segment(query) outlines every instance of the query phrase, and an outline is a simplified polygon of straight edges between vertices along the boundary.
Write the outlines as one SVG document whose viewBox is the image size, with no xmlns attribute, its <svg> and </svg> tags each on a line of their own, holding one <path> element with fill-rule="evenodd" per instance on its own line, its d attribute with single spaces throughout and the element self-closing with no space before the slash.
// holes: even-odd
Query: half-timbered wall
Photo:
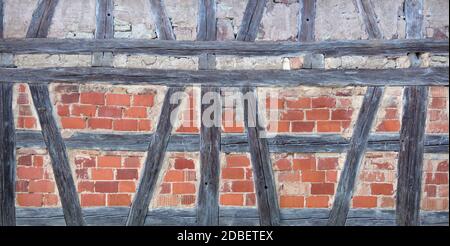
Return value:
<svg viewBox="0 0 450 246">
<path fill-rule="evenodd" d="M 199 140 L 192 136 L 201 134 L 201 92 L 206 85 L 185 88 L 188 98 L 181 102 L 178 124 L 171 129 L 159 129 L 158 122 L 168 88 L 160 85 L 114 85 L 107 83 L 54 83 L 48 87 L 56 122 L 67 145 L 67 155 L 81 207 L 130 207 L 137 191 L 146 160 L 160 166 L 159 176 L 149 177 L 154 183 L 147 186 L 153 193 L 149 208 L 195 208 L 199 202 L 197 196 L 203 183 Z M 267 132 L 293 136 L 313 137 L 326 134 L 320 143 L 321 150 L 304 145 L 299 153 L 268 139 L 277 205 L 282 209 L 321 208 L 336 209 L 333 205 L 346 159 L 353 155 L 361 155 L 354 181 L 348 181 L 354 191 L 348 206 L 343 198 L 341 206 L 350 208 L 348 223 L 358 223 L 358 218 L 364 218 L 366 211 L 395 211 L 399 157 L 398 145 L 389 148 L 387 142 L 377 145 L 377 136 L 399 140 L 405 101 L 404 87 L 384 87 L 327 87 L 301 86 L 276 88 L 263 86 L 256 88 L 262 119 L 276 109 L 277 118 L 267 123 Z M 405 6 L 403 0 L 376 1 L 364 0 L 349 1 L 331 0 L 296 0 L 268 1 L 255 34 L 241 32 L 247 1 L 217 0 L 215 10 L 217 25 L 216 38 L 199 37 L 199 3 L 212 1 L 184 0 L 163 0 L 169 22 L 169 34 L 160 32 L 165 28 L 154 17 L 164 19 L 164 13 L 155 12 L 148 0 L 113 0 L 112 11 L 113 38 L 148 39 L 204 40 L 283 41 L 297 42 L 316 41 L 382 39 L 391 40 L 407 38 Z M 42 128 L 28 84 L 15 82 L 13 89 L 13 111 L 15 128 L 17 132 L 16 208 L 62 207 L 53 172 L 50 156 L 39 132 Z M 217 133 L 222 144 L 218 159 L 218 197 L 220 208 L 257 208 L 258 200 L 251 144 L 233 144 L 233 133 L 240 139 L 247 139 L 244 112 L 229 105 L 223 105 L 222 114 L 226 119 Z M 446 212 L 448 221 L 449 160 L 448 151 L 433 151 L 433 142 L 446 137 L 448 149 L 449 103 L 448 87 L 429 86 L 426 110 L 425 137 L 420 210 Z M 296 70 L 313 68 L 338 69 L 394 69 L 409 68 L 413 62 L 406 53 L 389 56 L 349 55 L 334 57 L 315 54 L 268 56 L 215 55 L 215 66 L 206 69 L 229 70 Z M 110 58 L 107 51 L 94 54 L 16 54 L 11 63 L 18 68 L 55 67 L 100 67 L 199 70 L 204 69 L 201 56 L 169 56 L 150 54 L 115 54 Z M 96 0 L 59 0 L 47 36 L 52 38 L 96 39 Z M 24 38 L 39 0 L 4 0 L 3 38 Z M 423 39 L 448 40 L 448 2 L 443 0 L 423 0 Z M 172 131 L 172 138 L 168 140 L 167 153 L 158 159 L 148 160 L 148 153 L 156 156 L 158 151 L 148 152 L 149 133 Z M 449 68 L 448 45 L 446 54 L 420 53 L 418 68 Z M 139 136 L 126 139 L 82 142 L 88 135 L 99 133 L 133 133 Z M 348 139 L 369 135 L 368 148 L 356 149 L 360 143 L 353 143 Z M 186 213 L 184 224 L 192 224 L 196 216 L 188 209 Z M 257 223 L 259 217 L 249 209 L 247 224 Z M 156 222 L 163 220 L 165 212 L 151 214 Z M 120 223 L 133 224 L 125 211 Z M 176 136 L 187 136 L 184 148 Z M 359 117 L 361 109 L 367 110 L 363 121 Z M 37 138 L 33 143 L 27 142 L 29 134 Z M 311 34 L 299 37 L 299 29 Z M 222 88 L 221 92 L 225 97 L 230 88 Z M 32 217 L 23 209 L 23 219 Z M 265 224 L 276 224 L 277 215 L 273 219 Z M 371 93 L 380 100 L 366 98 Z M 282 212 L 282 218 L 289 218 L 288 212 Z M 222 224 L 234 223 L 223 218 Z M 258 198 L 271 200 L 270 195 Z M 237 219 L 239 214 L 227 215 Z M 224 209 L 219 216 L 226 217 Z M 215 219 L 206 223 L 219 223 Z"/>
</svg>

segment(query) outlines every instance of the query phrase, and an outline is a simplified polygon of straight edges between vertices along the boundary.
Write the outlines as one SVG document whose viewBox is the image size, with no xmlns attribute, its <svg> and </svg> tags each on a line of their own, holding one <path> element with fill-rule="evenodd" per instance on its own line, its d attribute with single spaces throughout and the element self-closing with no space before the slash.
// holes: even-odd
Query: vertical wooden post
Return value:
<svg viewBox="0 0 450 246">
<path fill-rule="evenodd" d="M 110 39 L 114 38 L 114 18 L 113 13 L 114 7 L 113 0 L 96 0 L 96 22 L 95 39 Z M 92 66 L 97 67 L 113 67 L 113 52 L 94 52 L 92 58 Z"/>
<path fill-rule="evenodd" d="M 202 101 L 201 108 L 201 115 L 200 119 L 201 123 L 200 138 L 200 161 L 201 165 L 200 170 L 200 176 L 199 190 L 197 200 L 197 224 L 202 226 L 213 225 L 219 225 L 219 192 L 220 170 L 220 150 L 221 130 L 220 126 L 206 126 L 203 121 L 203 117 L 208 108 L 215 105 L 219 107 L 214 108 L 216 115 L 221 115 L 221 105 L 220 88 L 216 87 L 201 87 L 201 94 Z M 216 40 L 216 0 L 199 0 L 199 8 L 198 29 L 197 40 L 202 41 L 212 41 Z M 216 69 L 215 57 L 214 54 L 202 54 L 199 58 L 199 69 Z M 215 93 L 213 98 L 216 102 L 207 103 L 203 101 L 204 96 L 210 93 Z M 214 119 L 214 121 L 220 122 L 220 119 Z"/>
<path fill-rule="evenodd" d="M 404 88 L 403 103 L 404 101 L 402 123 L 400 134 L 400 147 L 398 163 L 398 178 L 396 208 L 396 221 L 397 225 L 406 226 L 415 226 L 420 225 L 420 204 L 422 188 L 423 160 L 425 127 L 427 114 L 428 95 L 428 87 L 408 86 Z M 406 0 L 404 8 L 406 19 L 406 39 L 422 38 L 423 8 L 423 0 Z M 412 67 L 419 67 L 420 61 L 416 54 L 409 54 Z"/>
</svg>

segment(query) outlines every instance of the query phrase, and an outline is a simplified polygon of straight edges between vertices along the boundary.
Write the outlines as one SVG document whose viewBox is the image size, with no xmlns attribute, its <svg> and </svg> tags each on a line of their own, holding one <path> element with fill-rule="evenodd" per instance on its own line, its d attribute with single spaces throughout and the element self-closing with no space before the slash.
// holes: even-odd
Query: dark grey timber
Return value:
<svg viewBox="0 0 450 246">
<path fill-rule="evenodd" d="M 145 221 L 145 225 L 150 226 L 192 226 L 196 225 L 196 214 L 195 209 L 181 209 L 159 208 L 149 210 Z M 64 225 L 64 220 L 61 208 L 17 208 L 17 224 L 21 226 L 49 226 Z M 325 226 L 328 219 L 329 209 L 307 209 L 281 209 L 280 213 L 282 226 Z M 100 207 L 98 208 L 83 208 L 87 225 L 94 226 L 121 226 L 125 225 L 129 207 Z M 355 226 L 390 226 L 395 225 L 395 210 L 365 209 L 350 209 L 348 217 L 348 225 Z M 220 225 L 225 226 L 256 226 L 259 224 L 258 211 L 254 208 L 230 207 L 220 207 Z M 449 222 L 449 215 L 447 211 L 443 212 L 435 212 L 423 211 L 420 217 L 422 225 L 435 226 L 448 226 Z"/>
<path fill-rule="evenodd" d="M 108 52 L 134 54 L 148 54 L 170 56 L 196 56 L 206 53 L 213 53 L 217 55 L 256 56 L 269 56 L 298 55 L 308 53 L 324 54 L 326 56 L 330 56 L 371 55 L 400 56 L 410 52 L 428 52 L 441 55 L 448 55 L 449 49 L 449 40 L 415 39 L 375 40 L 350 40 L 305 42 L 286 42 L 260 41 L 253 43 L 238 41 L 176 41 L 141 39 L 5 39 L 0 41 L 0 53 L 5 52 L 19 54 L 88 54 L 94 52 Z"/>
<path fill-rule="evenodd" d="M 15 138 L 16 138 L 12 103 L 13 97 L 13 85 L 2 84 L 0 88 L 0 164 L 0 226 L 13 226 L 16 224 L 15 211 L 15 187 L 16 165 L 16 143 Z"/>
<path fill-rule="evenodd" d="M 315 28 L 316 3 L 316 0 L 301 0 L 299 1 L 300 5 L 299 19 L 298 36 L 298 40 L 301 42 L 310 42 L 314 41 L 315 37 L 314 38 Z"/>
<path fill-rule="evenodd" d="M 55 81 L 80 84 L 91 82 L 132 85 L 139 84 L 177 86 L 185 86 L 195 84 L 206 84 L 211 87 L 271 86 L 279 87 L 302 86 L 336 87 L 355 86 L 406 86 L 410 85 L 425 86 L 448 86 L 449 80 L 448 75 L 449 67 L 390 69 L 342 69 L 332 70 L 324 69 L 274 70 L 172 70 L 125 68 L 90 67 L 68 67 L 64 68 L 0 68 L 0 83 L 20 83 L 24 81 L 31 83 L 50 83 Z"/>
<path fill-rule="evenodd" d="M 67 225 L 73 226 L 85 225 L 77 192 L 72 174 L 67 154 L 65 145 L 56 121 L 53 114 L 53 109 L 49 94 L 48 87 L 46 84 L 29 84 L 31 94 L 38 116 L 42 130 L 42 135 L 50 156 L 55 179 L 64 213 L 65 221 Z M 32 20 L 29 26 L 26 37 L 37 38 L 42 38 L 46 37 L 51 24 L 54 11 L 58 2 L 57 0 L 41 0 L 33 14 Z"/>
<path fill-rule="evenodd" d="M 16 157 L 16 135 L 14 122 L 13 105 L 13 86 L 11 85 L 2 84 L 0 87 L 0 226 L 12 226 L 16 225 L 15 196 Z M 3 38 L 3 26 L 4 4 L 3 0 L 0 0 L 0 38 Z M 0 66 L 12 66 L 12 59 L 3 59 L 4 55 L 0 53 Z"/>
<path fill-rule="evenodd" d="M 220 153 L 221 131 L 220 126 L 206 126 L 201 119 L 200 140 L 200 179 L 196 210 L 197 216 L 197 224 L 202 226 L 219 225 L 219 190 L 220 168 Z M 203 40 L 212 41 L 216 40 L 216 0 L 199 0 L 199 11 L 197 40 Z M 211 115 L 205 115 L 209 106 L 218 105 L 215 109 L 216 114 L 212 116 L 221 115 L 221 107 L 220 88 L 216 87 L 210 87 L 206 86 L 201 88 L 202 99 L 206 94 L 213 93 L 216 95 L 214 98 L 216 102 L 206 102 L 201 104 L 201 111 L 202 119 L 205 117 L 211 118 Z M 214 54 L 204 53 L 199 58 L 199 69 L 208 69 L 212 70 L 216 68 L 215 59 Z"/>
<path fill-rule="evenodd" d="M 148 145 L 147 156 L 144 164 L 144 168 L 141 175 L 139 185 L 130 209 L 126 224 L 128 226 L 144 225 L 147 214 L 148 208 L 154 193 L 165 156 L 173 126 L 171 120 L 170 121 L 171 114 L 176 114 L 180 102 L 174 104 L 171 100 L 173 95 L 184 90 L 184 87 L 168 87 L 162 107 L 156 130 L 150 140 L 150 144 Z M 175 39 L 164 5 L 163 1 L 154 0 L 150 0 L 153 17 L 156 22 L 157 33 L 160 39 Z"/>
<path fill-rule="evenodd" d="M 279 135 L 267 139 L 269 146 L 270 153 L 345 153 L 349 148 L 350 140 L 339 135 L 329 134 L 322 135 L 302 135 L 298 136 L 286 135 Z M 64 140 L 67 147 L 73 149 L 89 149 L 109 151 L 146 151 L 148 147 L 147 140 L 151 138 L 153 134 L 113 133 L 86 133 L 80 132 L 72 135 Z M 172 152 L 198 152 L 200 148 L 200 141 L 197 134 L 176 134 L 171 136 L 167 147 L 167 151 Z M 367 151 L 398 152 L 400 147 L 399 140 L 399 134 L 373 134 L 369 136 Z M 247 136 L 243 134 L 223 134 L 221 138 L 221 150 L 226 153 L 235 152 L 249 152 Z M 16 132 L 17 147 L 22 148 L 45 148 L 41 133 L 37 131 L 24 130 L 20 130 Z M 449 153 L 449 139 L 447 135 L 427 135 L 425 139 L 425 153 Z"/>
<path fill-rule="evenodd" d="M 369 138 L 370 129 L 371 129 L 383 95 L 384 87 L 368 87 L 366 94 L 363 100 L 350 142 L 350 148 L 347 153 L 343 169 L 341 173 L 338 185 L 330 215 L 328 225 L 337 226 L 344 226 L 346 222 L 351 200 L 356 182 L 356 179 L 359 175 L 360 166 L 365 153 Z M 370 39 L 382 39 L 383 37 L 376 21 L 376 15 L 371 0 L 357 0 L 360 15 L 362 18 Z"/>
<path fill-rule="evenodd" d="M 260 133 L 264 130 L 259 126 L 258 117 L 257 96 L 255 92 L 255 87 L 251 86 L 243 86 L 240 91 L 244 94 L 249 93 L 250 97 L 244 101 L 244 122 L 247 135 L 255 185 L 258 211 L 259 215 L 259 223 L 263 226 L 274 226 L 279 225 L 280 221 L 278 198 L 276 192 L 275 180 L 274 180 L 272 167 L 267 140 L 260 137 Z M 238 41 L 254 42 L 257 36 L 259 28 L 267 1 L 263 0 L 259 1 L 253 0 L 249 0 L 246 7 L 240 29 L 237 38 Z M 253 119 L 252 123 L 249 121 Z"/>
<path fill-rule="evenodd" d="M 427 114 L 428 92 L 428 87 L 423 87 L 409 86 L 404 88 L 403 103 L 403 111 L 402 124 L 400 132 L 400 147 L 398 163 L 398 177 L 396 207 L 396 221 L 397 225 L 406 226 L 415 226 L 420 225 L 420 203 L 422 187 L 423 157 L 424 149 L 425 127 Z M 413 39 L 422 37 L 423 16 L 423 0 L 406 0 L 404 6 L 406 21 L 406 38 Z M 421 63 L 416 54 L 409 54 L 412 66 L 416 68 Z"/>
<path fill-rule="evenodd" d="M 110 39 L 114 38 L 114 20 L 113 13 L 114 7 L 113 0 L 96 0 L 96 22 L 95 39 Z M 92 58 L 92 66 L 100 66 L 113 67 L 113 52 L 94 52 Z"/>
</svg>

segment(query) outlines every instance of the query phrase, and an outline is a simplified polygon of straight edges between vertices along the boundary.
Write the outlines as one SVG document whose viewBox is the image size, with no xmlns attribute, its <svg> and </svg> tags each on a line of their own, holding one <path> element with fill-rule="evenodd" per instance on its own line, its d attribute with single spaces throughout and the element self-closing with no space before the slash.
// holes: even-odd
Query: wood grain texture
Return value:
<svg viewBox="0 0 450 246">
<path fill-rule="evenodd" d="M 33 101 L 37 111 L 40 124 L 41 125 L 43 138 L 50 156 L 54 175 L 64 213 L 64 217 L 67 225 L 85 225 L 77 192 L 69 162 L 65 145 L 58 128 L 57 123 L 53 115 L 52 104 L 50 99 L 47 85 L 30 85 L 30 89 Z"/>
<path fill-rule="evenodd" d="M 0 226 L 13 226 L 16 224 L 15 211 L 15 190 L 16 168 L 16 145 L 15 136 L 16 138 L 13 111 L 13 86 L 5 84 L 0 86 L 0 164 Z"/>
<path fill-rule="evenodd" d="M 141 39 L 30 39 L 6 39 L 0 41 L 0 52 L 8 52 L 18 54 L 88 54 L 94 52 L 107 52 L 135 54 L 146 54 L 172 56 L 196 56 L 206 53 L 213 53 L 217 55 L 258 56 L 268 56 L 299 55 L 307 53 L 315 53 L 333 57 L 357 55 L 374 55 L 401 56 L 409 52 L 429 52 L 435 54 L 446 55 L 449 51 L 449 40 L 415 39 L 373 40 L 346 40 L 310 42 L 260 41 L 255 43 L 239 41 L 176 41 Z"/>
<path fill-rule="evenodd" d="M 356 86 L 406 86 L 410 85 L 425 86 L 448 86 L 449 82 L 448 75 L 449 71 L 448 67 L 394 69 L 364 69 L 332 70 L 312 69 L 290 70 L 198 70 L 170 70 L 127 68 L 85 67 L 67 67 L 65 68 L 0 68 L 0 82 L 7 83 L 20 83 L 24 81 L 30 83 L 49 83 L 54 81 L 79 84 L 94 82 L 113 84 L 135 85 L 140 84 L 154 85 L 183 86 L 195 84 L 205 84 L 212 87 L 272 86 L 278 87 L 303 86 L 335 87 Z"/>
<path fill-rule="evenodd" d="M 79 226 L 85 224 L 82 213 L 79 199 L 74 180 L 72 174 L 64 142 L 53 114 L 53 107 L 50 98 L 47 84 L 29 84 L 31 94 L 38 116 L 42 131 L 43 138 L 50 156 L 55 180 L 58 190 L 66 224 L 72 226 Z M 57 0 L 41 0 L 33 14 L 32 20 L 29 26 L 26 37 L 33 38 L 42 38 L 46 37 L 51 24 L 53 15 L 58 2 Z"/>
<path fill-rule="evenodd" d="M 360 16 L 363 21 L 366 31 L 369 37 L 369 39 L 382 39 L 383 37 L 382 33 L 378 25 L 378 18 L 375 12 L 375 9 L 371 0 L 356 0 L 356 2 Z"/>
<path fill-rule="evenodd" d="M 328 223 L 326 224 L 333 226 L 344 226 L 347 220 L 347 216 L 350 209 L 350 204 L 353 194 L 357 177 L 359 177 L 362 159 L 364 158 L 366 149 L 369 139 L 369 134 L 376 116 L 384 91 L 384 87 L 368 87 L 361 106 L 355 125 L 350 142 L 350 147 L 347 153 L 342 172 L 341 172 L 339 181 Z M 357 0 L 357 4 L 359 9 L 359 13 L 362 18 L 370 39 L 381 39 L 382 35 L 376 20 L 377 18 L 374 8 L 370 0 Z"/>
<path fill-rule="evenodd" d="M 362 160 L 364 156 L 369 138 L 369 134 L 375 118 L 383 94 L 384 88 L 380 87 L 369 87 L 363 100 L 358 117 L 353 130 L 353 134 L 350 143 L 349 149 L 346 156 L 343 169 L 341 173 L 337 189 L 334 197 L 334 201 L 328 223 L 328 225 L 339 226 L 345 225 L 347 219 L 347 215 L 350 208 L 350 204 L 354 189 L 357 177 L 359 177 L 359 172 Z"/>
<path fill-rule="evenodd" d="M 260 25 L 263 15 L 265 7 L 267 3 L 267 0 L 248 0 L 242 21 L 240 27 L 239 31 L 236 38 L 239 41 L 248 41 L 252 42 L 256 39 Z"/>
<path fill-rule="evenodd" d="M 425 127 L 427 114 L 428 94 L 428 87 L 423 87 L 409 86 L 404 88 L 403 101 L 403 109 L 402 124 L 400 132 L 400 148 L 398 162 L 398 177 L 396 207 L 396 224 L 402 226 L 415 226 L 420 225 L 420 203 L 422 190 L 423 160 L 424 147 Z M 406 22 L 406 38 L 411 39 L 422 38 L 423 18 L 423 0 L 406 0 L 404 7 Z M 409 53 L 412 68 L 420 66 L 420 60 L 417 54 Z"/>
<path fill-rule="evenodd" d="M 316 4 L 316 0 L 300 0 L 299 3 L 300 4 L 299 11 L 299 19 L 298 36 L 298 40 L 301 42 L 310 42 L 314 41 L 315 37 L 314 32 L 315 34 L 315 26 Z"/>
<path fill-rule="evenodd" d="M 197 207 L 196 209 L 197 225 L 206 226 L 215 226 L 219 225 L 219 203 L 220 157 L 221 129 L 215 125 L 205 125 L 203 120 L 201 120 L 200 139 L 200 176 L 199 191 L 197 195 Z M 199 0 L 198 27 L 197 40 L 206 41 L 212 41 L 216 40 L 216 0 Z M 213 94 L 212 101 L 201 101 L 201 119 L 205 118 L 209 118 L 215 121 L 217 116 L 221 117 L 221 105 L 220 88 L 216 87 L 210 87 L 206 86 L 201 88 L 201 98 Z M 199 70 L 214 70 L 216 66 L 215 58 L 214 54 L 204 53 L 199 58 Z M 210 107 L 214 107 L 215 115 L 207 115 Z"/>
<path fill-rule="evenodd" d="M 96 0 L 96 20 L 95 39 L 110 39 L 114 38 L 114 5 L 113 0 Z M 113 67 L 113 52 L 94 52 L 92 56 L 92 66 L 97 67 Z"/>
<path fill-rule="evenodd" d="M 56 6 L 60 0 L 39 0 L 37 7 L 34 11 L 26 34 L 26 38 L 46 38 L 50 27 Z"/>
<path fill-rule="evenodd" d="M 4 13 L 4 1 L 2 0 L 0 0 L 0 39 L 3 39 L 4 37 L 3 31 L 4 27 L 3 28 L 4 24 L 4 19 L 3 21 Z"/>
<path fill-rule="evenodd" d="M 296 136 L 288 135 L 279 135 L 267 139 L 269 146 L 269 152 L 274 153 L 342 153 L 348 150 L 350 140 L 339 135 L 327 134 L 325 135 L 300 135 Z M 151 138 L 152 134 L 128 133 L 116 133 L 112 134 L 102 133 L 84 133 L 80 132 L 72 135 L 64 140 L 67 147 L 73 149 L 90 149 L 108 151 L 146 151 L 148 147 L 147 140 Z M 369 136 L 367 150 L 371 151 L 390 152 L 398 152 L 400 148 L 399 139 L 399 134 L 373 134 Z M 167 151 L 176 152 L 198 152 L 200 148 L 200 141 L 197 134 L 176 134 L 170 136 Z M 249 152 L 247 136 L 243 134 L 222 134 L 221 139 L 221 150 L 226 153 L 237 152 Z M 36 131 L 20 130 L 16 132 L 17 147 L 22 148 L 45 148 L 41 132 Z M 447 135 L 427 135 L 425 141 L 425 153 L 449 153 L 449 139 Z"/>
<path fill-rule="evenodd" d="M 181 209 L 159 208 L 157 209 L 150 209 L 146 218 L 145 225 L 152 226 L 192 226 L 196 225 L 196 214 L 195 209 Z M 17 213 L 17 224 L 21 226 L 60 226 L 64 225 L 64 220 L 61 208 L 18 208 Z M 303 209 L 281 209 L 280 213 L 282 226 L 325 226 L 328 219 L 329 209 L 313 209 L 305 208 Z M 351 209 L 349 212 L 348 224 L 354 226 L 390 226 L 395 225 L 395 210 L 367 209 Z M 125 207 L 103 207 L 101 208 L 84 208 L 83 213 L 85 214 L 87 225 L 94 226 L 124 226 L 129 208 Z M 254 208 L 220 207 L 220 226 L 259 226 L 258 210 Z M 449 222 L 449 215 L 447 211 L 437 212 L 425 211 L 421 213 L 421 224 L 429 226 L 448 226 Z"/>
<path fill-rule="evenodd" d="M 172 25 L 166 11 L 165 5 L 163 0 L 149 0 L 150 4 L 151 15 L 156 26 L 156 30 L 158 39 L 163 40 L 175 40 L 176 38 L 172 28 Z"/>
</svg>

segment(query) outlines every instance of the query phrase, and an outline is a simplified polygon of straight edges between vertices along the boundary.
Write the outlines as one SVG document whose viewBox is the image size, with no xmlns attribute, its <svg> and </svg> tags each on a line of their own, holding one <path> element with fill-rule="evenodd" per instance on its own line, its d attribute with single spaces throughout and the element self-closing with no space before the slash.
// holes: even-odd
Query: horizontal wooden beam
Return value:
<svg viewBox="0 0 450 246">
<path fill-rule="evenodd" d="M 171 70 L 127 68 L 87 67 L 67 67 L 65 68 L 0 68 L 0 82 L 13 83 L 48 83 L 55 82 L 78 83 L 99 82 L 111 84 L 121 84 L 130 85 L 139 84 L 173 86 L 186 86 L 194 84 L 203 84 L 213 87 L 274 86 L 279 87 L 302 86 L 340 87 L 351 86 L 449 86 L 449 67 L 395 69 L 340 69 L 336 70 L 316 69 L 288 70 Z"/>
<path fill-rule="evenodd" d="M 348 151 L 350 140 L 339 135 L 328 135 L 280 135 L 267 139 L 270 153 L 291 153 L 295 152 L 302 153 L 342 153 Z M 76 133 L 64 140 L 67 148 L 74 149 L 91 149 L 109 151 L 146 151 L 148 147 L 148 140 L 153 134 L 126 134 L 86 133 Z M 198 152 L 200 149 L 200 142 L 199 135 L 195 134 L 177 134 L 171 135 L 167 149 L 170 152 Z M 399 134 L 373 134 L 369 137 L 367 151 L 398 152 L 400 139 Z M 248 152 L 248 142 L 246 134 L 222 134 L 221 141 L 221 151 L 226 153 L 235 152 Z M 16 132 L 17 148 L 46 148 L 41 133 L 38 131 L 20 130 Z M 425 142 L 425 153 L 449 153 L 449 139 L 448 135 L 427 135 Z"/>
<path fill-rule="evenodd" d="M 145 225 L 176 226 L 191 226 L 196 225 L 196 213 L 195 209 L 181 209 L 159 208 L 149 210 L 146 216 Z M 28 226 L 65 226 L 63 214 L 61 208 L 17 208 L 17 225 Z M 281 209 L 280 213 L 282 226 L 325 226 L 328 219 L 329 209 Z M 350 209 L 348 217 L 347 225 L 360 226 L 391 226 L 395 225 L 395 210 L 365 209 Z M 125 225 L 129 209 L 128 207 L 102 207 L 100 208 L 84 208 L 83 212 L 87 225 L 97 226 L 112 225 Z M 225 226 L 233 225 L 237 226 L 241 225 L 254 226 L 259 225 L 259 216 L 256 208 L 221 207 L 219 211 L 219 224 Z M 420 217 L 421 225 L 427 226 L 434 225 L 448 226 L 449 222 L 449 211 L 435 212 L 421 211 Z"/>
<path fill-rule="evenodd" d="M 260 41 L 253 43 L 238 41 L 178 41 L 156 40 L 130 39 L 105 39 L 101 40 L 89 39 L 2 39 L 0 42 L 0 53 L 5 52 L 19 54 L 89 54 L 93 52 L 108 52 L 134 54 L 147 54 L 173 56 L 197 56 L 203 53 L 212 53 L 218 55 L 255 56 L 271 56 L 294 55 L 306 53 L 312 53 L 323 54 L 327 56 L 372 55 L 380 55 L 393 56 L 404 55 L 409 52 L 430 52 L 434 54 L 448 54 L 449 50 L 449 45 L 448 40 L 434 40 L 428 39 L 408 40 L 404 39 L 384 40 L 353 40 L 331 41 L 305 42 L 300 43 L 296 42 L 282 42 Z"/>
</svg>

